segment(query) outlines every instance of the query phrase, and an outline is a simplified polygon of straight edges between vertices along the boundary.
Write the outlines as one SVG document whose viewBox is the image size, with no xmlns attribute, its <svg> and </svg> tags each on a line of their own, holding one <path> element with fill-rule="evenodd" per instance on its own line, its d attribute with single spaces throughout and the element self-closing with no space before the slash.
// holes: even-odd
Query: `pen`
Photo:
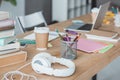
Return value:
<svg viewBox="0 0 120 80">
<path fill-rule="evenodd" d="M 73 41 L 74 43 L 76 41 L 80 38 L 80 34 L 78 35 L 77 35 Z"/>
<path fill-rule="evenodd" d="M 61 39 L 61 40 L 65 40 L 63 38 L 60 34 L 57 28 L 56 31 Z"/>
<path fill-rule="evenodd" d="M 66 36 L 67 41 L 70 41 L 70 38 L 67 33 Z"/>
<path fill-rule="evenodd" d="M 74 42 L 78 41 L 79 37 L 80 39 L 80 35 L 81 34 L 77 35 L 73 41 Z M 74 43 L 73 43 L 69 46 L 72 47 Z"/>
</svg>

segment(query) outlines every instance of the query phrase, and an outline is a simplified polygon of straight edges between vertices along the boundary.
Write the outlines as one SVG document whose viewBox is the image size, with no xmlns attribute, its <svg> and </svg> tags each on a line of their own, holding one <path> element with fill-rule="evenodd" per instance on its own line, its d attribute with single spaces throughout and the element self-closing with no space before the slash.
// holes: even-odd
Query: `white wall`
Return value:
<svg viewBox="0 0 120 80">
<path fill-rule="evenodd" d="M 52 0 L 52 18 L 53 22 L 55 20 L 62 22 L 60 21 L 64 21 L 71 18 L 77 17 L 81 15 L 85 14 L 91 10 L 87 8 L 90 8 L 87 6 L 90 6 L 86 4 L 86 0 Z"/>
<path fill-rule="evenodd" d="M 25 0 L 17 0 L 17 6 L 13 6 L 10 2 L 2 1 L 2 3 L 0 7 L 0 10 L 5 11 L 9 11 L 10 13 L 10 17 L 11 17 L 15 20 L 17 19 L 15 18 L 16 16 L 25 15 Z M 15 30 L 16 34 L 17 34 L 21 33 L 19 29 L 19 27 L 17 23 L 16 24 L 15 28 L 16 26 Z"/>
<path fill-rule="evenodd" d="M 68 4 L 67 6 L 68 0 L 53 0 L 52 3 L 52 21 L 56 20 L 60 21 L 64 21 L 67 20 L 67 12 Z"/>
</svg>

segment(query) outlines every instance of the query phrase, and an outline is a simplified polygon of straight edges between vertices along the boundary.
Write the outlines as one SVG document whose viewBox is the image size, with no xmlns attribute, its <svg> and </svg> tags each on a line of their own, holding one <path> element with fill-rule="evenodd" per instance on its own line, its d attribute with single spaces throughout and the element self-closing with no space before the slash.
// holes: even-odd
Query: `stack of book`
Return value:
<svg viewBox="0 0 120 80">
<path fill-rule="evenodd" d="M 16 41 L 16 38 L 14 34 L 14 28 L 15 30 L 14 24 L 14 20 L 10 19 L 9 16 L 9 12 L 1 11 L 0 12 L 0 67 L 2 67 L 18 63 L 26 61 L 27 56 L 27 52 L 25 51 L 21 51 L 20 48 L 20 43 Z"/>
<path fill-rule="evenodd" d="M 9 13 L 8 12 L 0 11 L 0 38 L 12 36 L 14 36 L 14 20 L 10 19 L 9 17 Z"/>
<path fill-rule="evenodd" d="M 9 12 L 1 11 L 0 12 L 0 55 L 3 54 L 4 54 L 17 51 L 19 50 L 20 46 L 19 42 L 14 42 L 16 38 L 15 39 L 14 32 L 14 28 L 15 30 L 14 24 L 14 20 L 10 19 L 9 16 Z"/>
</svg>

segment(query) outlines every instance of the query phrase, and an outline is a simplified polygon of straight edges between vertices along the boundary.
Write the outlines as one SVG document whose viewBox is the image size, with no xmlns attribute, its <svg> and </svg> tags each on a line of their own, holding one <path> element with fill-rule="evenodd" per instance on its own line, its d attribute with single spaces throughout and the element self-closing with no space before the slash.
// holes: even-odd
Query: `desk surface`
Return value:
<svg viewBox="0 0 120 80">
<path fill-rule="evenodd" d="M 94 54 L 89 54 L 81 51 L 77 51 L 77 59 L 73 60 L 74 61 L 76 66 L 76 70 L 74 74 L 72 76 L 63 78 L 58 78 L 53 76 L 43 75 L 36 74 L 32 69 L 30 65 L 22 69 L 21 71 L 25 73 L 32 74 L 39 78 L 41 80 L 62 80 L 60 79 L 65 80 L 89 80 L 89 79 L 103 68 L 113 60 L 120 55 L 120 42 L 118 42 L 114 47 L 107 52 L 103 54 L 93 53 Z M 39 51 L 36 50 L 35 45 L 28 45 L 24 50 L 28 52 L 28 57 L 26 62 L 13 65 L 2 68 L 0 68 L 0 80 L 2 76 L 5 72 L 6 72 L 10 71 L 15 70 L 26 63 L 30 62 L 34 55 L 35 55 L 41 51 Z M 50 54 L 58 57 L 60 56 L 60 45 L 59 40 L 60 40 L 59 38 L 55 40 L 50 42 L 53 46 L 52 48 L 48 48 L 47 52 L 52 53 Z M 49 26 L 51 30 L 54 30 L 56 27 L 59 28 L 60 31 L 63 31 L 63 28 L 71 24 L 71 20 L 67 20 L 69 21 L 65 21 L 60 23 L 54 24 Z M 87 18 L 90 16 L 80 16 L 82 17 L 74 18 L 79 20 L 80 19 L 86 21 L 86 22 L 90 22 L 91 20 L 91 18 Z M 109 25 L 113 31 L 120 31 L 120 29 L 114 28 L 116 27 L 111 27 L 111 25 Z M 23 37 L 25 35 L 30 33 L 25 33 L 27 34 L 23 34 L 18 37 Z M 54 67 L 59 67 L 59 65 L 57 64 L 55 64 Z M 105 32 L 101 32 L 103 33 L 101 34 L 106 34 L 111 35 Z M 100 34 L 102 33 L 97 32 L 95 32 Z M 105 27 L 103 28 L 109 28 L 107 27 L 109 26 Z"/>
</svg>

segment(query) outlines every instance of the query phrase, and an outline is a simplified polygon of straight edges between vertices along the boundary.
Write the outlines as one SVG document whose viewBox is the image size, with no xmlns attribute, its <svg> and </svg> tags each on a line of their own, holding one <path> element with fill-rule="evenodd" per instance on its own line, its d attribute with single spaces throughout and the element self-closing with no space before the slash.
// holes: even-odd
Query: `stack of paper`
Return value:
<svg viewBox="0 0 120 80">
<path fill-rule="evenodd" d="M 88 34 L 85 34 L 88 40 L 89 39 L 97 40 L 101 41 L 114 42 L 118 42 L 120 39 L 120 38 L 116 39 L 115 39 L 111 37 L 100 36 Z"/>
</svg>

